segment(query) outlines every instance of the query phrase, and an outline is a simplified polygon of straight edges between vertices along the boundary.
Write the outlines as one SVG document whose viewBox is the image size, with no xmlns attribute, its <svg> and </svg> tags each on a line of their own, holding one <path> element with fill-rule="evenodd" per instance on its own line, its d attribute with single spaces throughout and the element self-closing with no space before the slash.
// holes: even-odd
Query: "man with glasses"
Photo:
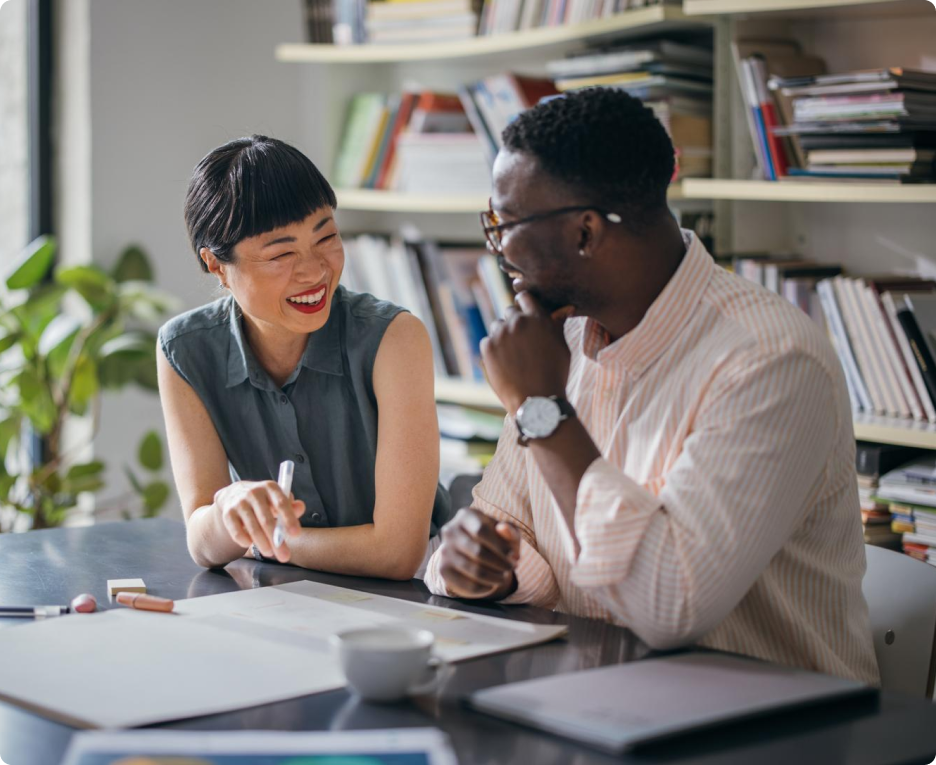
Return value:
<svg viewBox="0 0 936 765">
<path fill-rule="evenodd" d="M 698 644 L 875 683 L 879 677 L 861 585 L 865 564 L 857 491 L 851 411 L 841 368 L 827 340 L 806 315 L 774 294 L 719 269 L 694 234 L 680 229 L 667 207 L 666 192 L 674 167 L 674 149 L 663 127 L 642 103 L 619 91 L 593 88 L 546 101 L 519 116 L 503 133 L 504 145 L 494 164 L 492 202 L 480 218 L 490 247 L 512 279 L 517 302 L 480 349 L 489 382 L 508 412 L 504 432 L 471 504 L 443 529 L 443 544 L 430 561 L 425 582 L 436 594 L 534 604 L 624 625 L 654 649 Z"/>
</svg>

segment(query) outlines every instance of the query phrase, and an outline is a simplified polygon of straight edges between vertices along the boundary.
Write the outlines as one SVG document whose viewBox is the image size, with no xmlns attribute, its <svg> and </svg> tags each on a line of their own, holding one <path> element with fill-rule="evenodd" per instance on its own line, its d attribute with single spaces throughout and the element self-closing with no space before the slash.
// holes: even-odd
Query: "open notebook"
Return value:
<svg viewBox="0 0 936 765">
<path fill-rule="evenodd" d="M 646 742 L 742 718 L 747 718 L 795 706 L 877 692 L 871 687 L 853 681 L 720 653 L 692 652 L 504 685 L 474 692 L 468 704 L 480 711 L 568 737 L 605 750 L 620 752 Z"/>
</svg>

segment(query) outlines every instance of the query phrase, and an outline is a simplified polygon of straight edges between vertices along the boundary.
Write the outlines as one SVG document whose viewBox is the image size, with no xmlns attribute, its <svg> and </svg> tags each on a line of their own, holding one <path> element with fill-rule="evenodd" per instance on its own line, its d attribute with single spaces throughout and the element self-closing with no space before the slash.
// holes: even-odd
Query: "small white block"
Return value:
<svg viewBox="0 0 936 765">
<path fill-rule="evenodd" d="M 108 592 L 109 596 L 113 596 L 119 592 L 146 593 L 146 587 L 144 581 L 138 578 L 132 578 L 130 579 L 111 579 L 107 580 Z"/>
</svg>

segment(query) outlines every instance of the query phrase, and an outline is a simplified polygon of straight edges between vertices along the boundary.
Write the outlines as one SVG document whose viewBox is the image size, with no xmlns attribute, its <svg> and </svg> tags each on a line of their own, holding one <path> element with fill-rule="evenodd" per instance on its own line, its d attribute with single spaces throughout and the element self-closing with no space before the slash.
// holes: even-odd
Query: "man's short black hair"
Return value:
<svg viewBox="0 0 936 765">
<path fill-rule="evenodd" d="M 206 247 L 222 262 L 233 262 L 233 249 L 241 240 L 303 220 L 315 211 L 327 206 L 334 208 L 338 205 L 334 191 L 315 165 L 298 149 L 280 140 L 260 135 L 254 135 L 226 143 L 206 155 L 196 166 L 186 194 L 184 216 L 191 244 L 203 270 L 208 270 L 198 253 Z"/>
<path fill-rule="evenodd" d="M 537 159 L 543 170 L 570 187 L 583 201 L 621 214 L 625 224 L 632 230 L 639 230 L 648 217 L 665 209 L 667 188 L 674 171 L 674 148 L 666 130 L 650 109 L 624 91 L 606 88 L 588 88 L 549 99 L 521 114 L 503 131 L 504 149 L 529 154 Z"/>
</svg>

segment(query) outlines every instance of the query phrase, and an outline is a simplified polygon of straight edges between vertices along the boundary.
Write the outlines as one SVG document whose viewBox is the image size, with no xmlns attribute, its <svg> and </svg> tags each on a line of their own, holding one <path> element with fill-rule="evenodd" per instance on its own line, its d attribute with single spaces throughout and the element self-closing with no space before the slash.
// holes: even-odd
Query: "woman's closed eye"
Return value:
<svg viewBox="0 0 936 765">
<path fill-rule="evenodd" d="M 317 244 L 321 245 L 323 244 L 327 244 L 331 242 L 337 238 L 337 232 L 335 232 L 326 236 L 319 240 Z"/>
<path fill-rule="evenodd" d="M 295 252 L 291 251 L 274 256 L 271 260 L 281 260 L 296 254 Z"/>
</svg>

